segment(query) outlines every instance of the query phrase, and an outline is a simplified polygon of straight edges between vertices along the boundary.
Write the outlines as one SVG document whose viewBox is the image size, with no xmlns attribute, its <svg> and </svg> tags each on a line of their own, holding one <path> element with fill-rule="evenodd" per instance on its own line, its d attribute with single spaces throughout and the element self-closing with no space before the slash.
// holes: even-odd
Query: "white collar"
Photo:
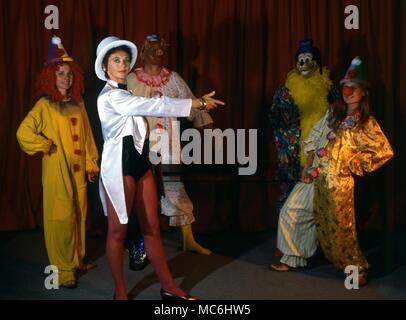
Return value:
<svg viewBox="0 0 406 320">
<path fill-rule="evenodd" d="M 119 86 L 121 85 L 120 84 L 113 80 L 109 80 L 111 79 L 107 80 L 107 84 L 112 88 L 114 89 L 118 89 L 123 90 L 128 92 L 127 85 L 128 84 L 123 84 L 123 85 Z M 124 85 L 126 87 L 124 88 L 120 86 L 122 86 Z"/>
<path fill-rule="evenodd" d="M 117 82 L 110 79 L 108 79 L 107 82 L 109 85 L 115 88 L 118 88 L 118 84 Z"/>
</svg>

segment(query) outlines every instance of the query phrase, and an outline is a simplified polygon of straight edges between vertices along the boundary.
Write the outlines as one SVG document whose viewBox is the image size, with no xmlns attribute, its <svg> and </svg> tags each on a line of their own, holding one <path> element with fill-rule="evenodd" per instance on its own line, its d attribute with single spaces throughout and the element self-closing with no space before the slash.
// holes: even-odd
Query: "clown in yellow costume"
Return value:
<svg viewBox="0 0 406 320">
<path fill-rule="evenodd" d="M 344 271 L 346 267 L 352 265 L 358 267 L 359 277 L 359 285 L 366 284 L 369 265 L 360 248 L 356 232 L 354 202 L 354 180 L 352 174 L 363 176 L 365 172 L 371 172 L 376 170 L 393 157 L 393 150 L 375 118 L 369 115 L 368 94 L 368 85 L 361 60 L 358 56 L 353 61 L 345 77 L 341 82 L 343 86 L 343 103 L 336 103 L 328 117 L 328 124 L 322 131 L 320 126 L 316 126 L 312 133 L 315 152 L 313 166 L 308 172 L 314 180 L 314 217 L 320 245 L 327 259 L 337 268 Z"/>
<path fill-rule="evenodd" d="M 83 76 L 80 69 L 65 52 L 59 38 L 53 37 L 49 52 L 50 58 L 38 77 L 37 86 L 37 93 L 42 96 L 37 102 L 19 126 L 17 133 L 17 138 L 22 150 L 31 156 L 38 152 L 43 152 L 42 167 L 42 174 L 45 242 L 50 263 L 58 268 L 59 274 L 59 285 L 69 288 L 76 287 L 75 271 L 79 269 L 89 269 L 95 265 L 82 263 L 85 253 L 85 224 L 87 212 L 86 175 L 92 183 L 99 172 L 97 163 L 98 154 L 85 108 L 81 96 Z"/>
</svg>

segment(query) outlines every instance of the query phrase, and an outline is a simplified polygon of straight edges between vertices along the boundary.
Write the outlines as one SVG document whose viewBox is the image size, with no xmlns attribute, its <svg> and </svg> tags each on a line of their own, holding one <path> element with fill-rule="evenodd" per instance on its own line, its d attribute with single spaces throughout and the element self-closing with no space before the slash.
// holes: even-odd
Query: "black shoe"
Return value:
<svg viewBox="0 0 406 320">
<path fill-rule="evenodd" d="M 169 292 L 161 288 L 160 291 L 160 293 L 162 300 L 199 300 L 198 298 L 187 294 L 184 296 L 179 296 Z"/>
<path fill-rule="evenodd" d="M 129 269 L 131 270 L 138 271 L 142 270 L 149 264 L 149 260 L 145 252 L 144 247 L 143 239 L 142 236 L 138 244 L 131 240 L 128 246 L 129 254 Z"/>
</svg>

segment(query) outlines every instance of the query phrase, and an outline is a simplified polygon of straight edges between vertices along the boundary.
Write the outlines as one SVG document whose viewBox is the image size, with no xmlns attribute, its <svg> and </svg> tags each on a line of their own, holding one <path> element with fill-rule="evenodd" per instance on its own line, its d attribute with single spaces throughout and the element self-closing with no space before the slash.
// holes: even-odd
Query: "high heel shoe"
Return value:
<svg viewBox="0 0 406 320">
<path fill-rule="evenodd" d="M 162 288 L 160 289 L 160 293 L 162 300 L 200 300 L 200 299 L 194 296 L 187 294 L 183 296 L 179 296 L 169 292 L 170 291 L 167 291 Z"/>
</svg>

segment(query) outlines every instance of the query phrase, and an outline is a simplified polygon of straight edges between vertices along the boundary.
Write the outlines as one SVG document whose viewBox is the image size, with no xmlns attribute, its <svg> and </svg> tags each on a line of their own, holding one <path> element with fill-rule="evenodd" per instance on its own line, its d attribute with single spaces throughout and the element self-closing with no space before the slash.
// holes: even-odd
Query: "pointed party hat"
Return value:
<svg viewBox="0 0 406 320">
<path fill-rule="evenodd" d="M 345 83 L 352 82 L 356 83 L 364 87 L 368 87 L 369 85 L 365 68 L 363 63 L 360 57 L 356 56 L 352 61 L 344 77 L 340 82 L 340 85 L 344 85 Z"/>
<path fill-rule="evenodd" d="M 45 65 L 56 63 L 73 61 L 73 60 L 68 54 L 63 46 L 60 38 L 54 35 L 53 35 L 49 43 L 48 48 L 48 59 L 45 63 Z"/>
</svg>

